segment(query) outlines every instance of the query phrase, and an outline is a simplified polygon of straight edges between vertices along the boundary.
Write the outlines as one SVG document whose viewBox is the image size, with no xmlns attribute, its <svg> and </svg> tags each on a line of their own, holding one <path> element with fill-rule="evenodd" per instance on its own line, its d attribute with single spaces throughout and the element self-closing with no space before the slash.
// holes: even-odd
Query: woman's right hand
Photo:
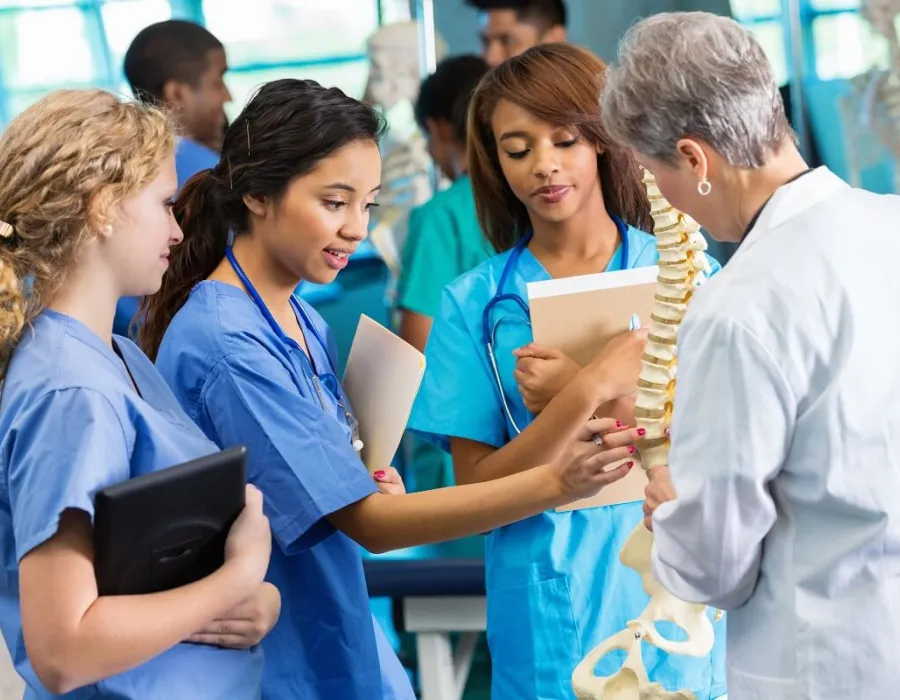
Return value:
<svg viewBox="0 0 900 700">
<path fill-rule="evenodd" d="M 626 476 L 634 465 L 634 461 L 629 461 L 610 471 L 604 471 L 606 466 L 632 456 L 637 452 L 634 444 L 640 437 L 638 429 L 623 427 L 616 419 L 603 418 L 590 420 L 554 463 L 564 493 L 570 502 L 592 496 L 602 488 Z M 595 439 L 599 435 L 602 445 L 597 445 Z"/>
<path fill-rule="evenodd" d="M 263 495 L 255 486 L 247 484 L 246 489 L 245 506 L 229 531 L 225 546 L 225 557 L 226 565 L 240 566 L 250 592 L 255 592 L 263 581 L 268 568 L 271 551 L 271 534 L 269 522 L 263 511 Z"/>
<path fill-rule="evenodd" d="M 610 340 L 582 371 L 587 381 L 591 382 L 591 386 L 597 388 L 599 395 L 599 404 L 635 394 L 637 387 L 637 380 L 641 370 L 641 360 L 644 352 L 648 332 L 646 328 L 621 333 Z"/>
</svg>

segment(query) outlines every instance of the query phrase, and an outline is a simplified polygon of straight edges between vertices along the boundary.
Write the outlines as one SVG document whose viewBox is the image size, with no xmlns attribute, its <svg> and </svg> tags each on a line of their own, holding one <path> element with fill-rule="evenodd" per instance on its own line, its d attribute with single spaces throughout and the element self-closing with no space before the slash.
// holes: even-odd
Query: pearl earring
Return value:
<svg viewBox="0 0 900 700">
<path fill-rule="evenodd" d="M 102 229 L 102 235 L 107 238 L 111 237 L 113 233 L 113 229 L 112 225 L 108 224 Z"/>
<path fill-rule="evenodd" d="M 710 193 L 711 189 L 711 183 L 704 177 L 698 184 L 698 192 L 700 196 L 706 196 Z"/>
</svg>

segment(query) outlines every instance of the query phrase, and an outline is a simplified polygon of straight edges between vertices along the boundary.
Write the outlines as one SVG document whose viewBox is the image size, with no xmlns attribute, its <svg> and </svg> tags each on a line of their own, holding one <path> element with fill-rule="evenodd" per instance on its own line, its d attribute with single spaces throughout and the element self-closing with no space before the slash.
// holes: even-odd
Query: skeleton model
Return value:
<svg viewBox="0 0 900 700">
<path fill-rule="evenodd" d="M 629 537 L 620 554 L 622 564 L 638 573 L 650 602 L 637 619 L 629 621 L 625 629 L 604 641 L 589 653 L 576 668 L 572 677 L 573 689 L 578 700 L 694 700 L 694 694 L 686 690 L 669 692 L 658 683 L 650 683 L 642 657 L 642 643 L 647 642 L 668 653 L 698 657 L 710 654 L 714 641 L 714 631 L 705 606 L 683 602 L 666 591 L 654 578 L 651 565 L 653 534 L 641 522 Z M 667 433 L 672 413 L 676 368 L 676 335 L 687 306 L 695 288 L 705 280 L 711 270 L 705 254 L 706 243 L 696 222 L 676 210 L 663 198 L 651 174 L 645 170 L 644 181 L 650 200 L 660 268 L 647 345 L 643 357 L 635 411 L 637 426 L 646 429 L 646 436 L 639 446 L 641 464 L 645 469 L 668 464 L 669 441 Z M 601 660 L 614 649 L 624 651 L 626 657 L 621 669 L 611 676 L 596 676 L 593 671 Z M 687 633 L 686 641 L 674 642 L 662 636 L 655 625 L 659 620 L 675 623 Z"/>
<path fill-rule="evenodd" d="M 377 218 L 373 214 L 370 238 L 395 276 L 399 273 L 399 253 L 404 243 L 408 213 L 414 207 L 427 201 L 433 194 L 431 178 L 431 161 L 426 142 L 416 126 L 411 108 L 417 97 L 421 78 L 419 29 L 416 22 L 406 21 L 384 26 L 371 36 L 368 43 L 370 70 L 364 101 L 382 108 L 390 125 L 389 134 L 382 147 L 383 164 L 382 183 Z M 438 61 L 445 51 L 443 42 L 436 37 Z"/>
<path fill-rule="evenodd" d="M 851 185 L 860 186 L 861 171 L 868 166 L 883 161 L 885 147 L 895 160 L 900 160 L 900 47 L 895 20 L 900 13 L 900 0 L 863 0 L 861 12 L 875 33 L 887 41 L 888 65 L 886 69 L 875 68 L 853 79 L 851 91 L 841 99 L 841 109 L 846 135 L 847 148 L 846 152 L 850 174 Z M 893 190 L 897 191 L 896 175 Z"/>
</svg>

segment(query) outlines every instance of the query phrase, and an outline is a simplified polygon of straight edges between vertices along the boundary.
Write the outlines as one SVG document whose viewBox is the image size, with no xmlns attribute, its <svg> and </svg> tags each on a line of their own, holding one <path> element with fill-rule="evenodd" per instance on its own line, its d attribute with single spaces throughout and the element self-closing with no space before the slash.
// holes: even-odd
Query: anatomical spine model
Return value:
<svg viewBox="0 0 900 700">
<path fill-rule="evenodd" d="M 658 683 L 650 683 L 642 656 L 642 645 L 645 641 L 668 653 L 699 657 L 710 654 L 714 641 L 714 632 L 705 605 L 687 603 L 672 596 L 654 578 L 651 563 L 653 535 L 641 522 L 627 540 L 620 554 L 622 564 L 638 573 L 650 601 L 639 617 L 628 622 L 626 628 L 595 647 L 576 668 L 572 677 L 573 689 L 578 700 L 695 700 L 690 690 L 668 691 Z M 669 441 L 667 430 L 671 420 L 675 384 L 677 331 L 695 288 L 707 278 L 710 270 L 705 253 L 706 243 L 696 222 L 676 210 L 663 198 L 651 173 L 644 171 L 644 181 L 650 201 L 659 258 L 659 273 L 648 338 L 639 378 L 635 412 L 637 426 L 646 429 L 646 436 L 638 446 L 643 469 L 668 464 Z M 621 669 L 611 676 L 596 676 L 593 669 L 612 650 L 622 650 L 626 657 Z M 687 634 L 686 641 L 674 642 L 662 636 L 655 625 L 660 621 L 668 621 L 681 627 Z"/>
</svg>

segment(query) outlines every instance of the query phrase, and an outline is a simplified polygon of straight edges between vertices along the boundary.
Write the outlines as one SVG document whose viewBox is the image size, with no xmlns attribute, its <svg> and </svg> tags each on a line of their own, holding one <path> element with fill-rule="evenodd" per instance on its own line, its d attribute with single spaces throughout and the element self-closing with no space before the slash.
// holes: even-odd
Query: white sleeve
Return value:
<svg viewBox="0 0 900 700">
<path fill-rule="evenodd" d="M 688 315 L 679 333 L 679 363 L 671 437 L 670 470 L 677 498 L 660 506 L 653 515 L 655 542 L 653 564 L 655 575 L 666 589 L 683 600 L 711 605 L 726 610 L 741 606 L 752 594 L 758 580 L 762 543 L 776 521 L 776 508 L 768 486 L 782 466 L 789 447 L 797 409 L 796 400 L 778 364 L 753 333 L 728 319 L 707 316 L 693 319 Z"/>
</svg>

